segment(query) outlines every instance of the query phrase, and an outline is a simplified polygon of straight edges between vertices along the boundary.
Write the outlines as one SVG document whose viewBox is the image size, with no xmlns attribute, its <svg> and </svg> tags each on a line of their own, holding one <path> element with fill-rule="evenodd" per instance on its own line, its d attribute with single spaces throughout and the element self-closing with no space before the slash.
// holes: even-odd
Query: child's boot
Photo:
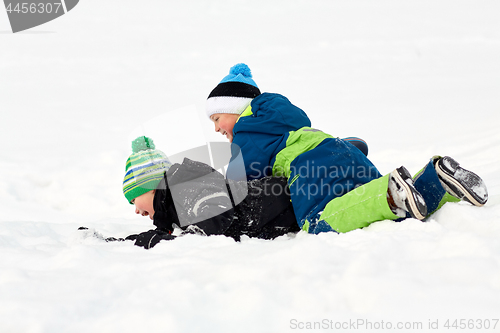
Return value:
<svg viewBox="0 0 500 333">
<path fill-rule="evenodd" d="M 425 218 L 427 214 L 427 207 L 424 199 L 420 193 L 415 189 L 411 175 L 405 167 L 403 165 L 390 173 L 387 195 L 387 200 L 391 209 L 397 216 L 406 217 L 407 212 L 412 217 L 421 220 Z"/>
<path fill-rule="evenodd" d="M 436 160 L 434 163 L 437 175 L 441 183 L 447 192 L 453 196 L 479 207 L 484 205 L 488 199 L 488 192 L 485 184 L 479 176 L 472 172 L 462 168 L 455 160 L 448 156 L 446 156 Z"/>
</svg>

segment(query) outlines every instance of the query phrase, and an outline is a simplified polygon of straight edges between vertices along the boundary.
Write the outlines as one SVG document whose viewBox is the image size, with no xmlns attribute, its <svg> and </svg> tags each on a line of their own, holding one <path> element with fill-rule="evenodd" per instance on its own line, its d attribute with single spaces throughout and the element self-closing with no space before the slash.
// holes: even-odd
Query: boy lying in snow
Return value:
<svg viewBox="0 0 500 333">
<path fill-rule="evenodd" d="M 205 235 L 224 235 L 239 240 L 241 235 L 266 239 L 272 239 L 290 232 L 299 231 L 292 208 L 285 178 L 267 177 L 252 181 L 227 181 L 222 174 L 205 164 L 185 159 L 182 164 L 171 164 L 166 155 L 160 150 L 156 150 L 153 141 L 146 137 L 140 137 L 132 142 L 133 153 L 127 160 L 123 188 L 123 192 L 127 200 L 136 207 L 135 213 L 150 217 L 157 228 L 137 235 L 131 235 L 125 239 L 134 240 L 136 245 L 150 248 L 162 240 L 170 240 L 176 238 L 173 234 L 175 228 L 181 228 L 181 234 L 194 233 Z"/>
<path fill-rule="evenodd" d="M 422 220 L 448 201 L 465 200 L 476 206 L 483 206 L 488 198 L 486 186 L 479 176 L 462 168 L 453 158 L 436 156 L 412 179 L 407 169 L 402 166 L 383 177 L 370 160 L 350 143 L 310 127 L 311 123 L 304 111 L 294 105 L 285 97 L 279 94 L 261 93 L 253 79 L 249 67 L 243 63 L 231 67 L 229 74 L 212 90 L 207 100 L 207 114 L 215 125 L 215 131 L 225 135 L 232 144 L 232 157 L 227 172 L 227 178 L 240 179 L 235 171 L 236 161 L 242 158 L 248 181 L 269 176 L 287 177 L 292 202 L 298 225 L 305 231 L 315 234 L 328 231 L 345 232 L 364 227 L 374 222 L 389 219 L 394 220 L 409 216 Z"/>
<path fill-rule="evenodd" d="M 100 234 L 85 227 L 78 228 L 95 237 L 107 241 L 135 240 L 135 245 L 149 249 L 162 240 L 171 240 L 175 238 L 173 231 L 177 229 L 176 234 L 194 233 L 204 235 L 225 235 L 237 240 L 243 235 L 265 239 L 272 239 L 290 232 L 300 231 L 295 219 L 285 178 L 279 177 L 268 177 L 252 181 L 233 181 L 225 179 L 222 174 L 205 164 L 185 159 L 182 164 L 172 165 L 164 153 L 156 149 L 152 140 L 146 137 L 140 137 L 132 142 L 132 153 L 127 161 L 123 187 L 124 194 L 128 201 L 136 207 L 135 212 L 143 216 L 149 216 L 157 228 L 139 234 L 131 235 L 125 238 L 104 237 Z M 346 138 L 362 151 L 366 153 L 368 148 L 365 142 L 357 138 Z"/>
</svg>

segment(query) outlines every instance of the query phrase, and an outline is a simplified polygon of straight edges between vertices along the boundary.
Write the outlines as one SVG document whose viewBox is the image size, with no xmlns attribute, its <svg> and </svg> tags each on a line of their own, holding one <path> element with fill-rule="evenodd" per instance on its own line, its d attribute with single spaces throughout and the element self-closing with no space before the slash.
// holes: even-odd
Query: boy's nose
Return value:
<svg viewBox="0 0 500 333">
<path fill-rule="evenodd" d="M 139 210 L 136 208 L 135 211 L 136 214 L 140 214 Z"/>
<path fill-rule="evenodd" d="M 220 128 L 219 126 L 215 124 L 215 132 L 219 132 Z"/>
</svg>

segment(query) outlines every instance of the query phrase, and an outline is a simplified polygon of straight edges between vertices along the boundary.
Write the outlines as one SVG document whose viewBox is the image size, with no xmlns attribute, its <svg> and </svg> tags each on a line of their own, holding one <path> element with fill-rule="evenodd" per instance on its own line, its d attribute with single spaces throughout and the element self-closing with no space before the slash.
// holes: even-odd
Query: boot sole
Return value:
<svg viewBox="0 0 500 333">
<path fill-rule="evenodd" d="M 439 178 L 445 185 L 445 189 L 451 194 L 456 197 L 479 207 L 483 206 L 488 201 L 488 195 L 486 187 L 482 179 L 476 174 L 463 168 L 453 159 L 447 156 L 445 156 L 436 163 L 436 171 Z"/>
<path fill-rule="evenodd" d="M 411 176 L 405 167 L 400 167 L 393 172 L 392 175 L 400 186 L 404 188 L 406 195 L 405 204 L 408 212 L 412 217 L 422 221 L 426 217 L 427 213 L 427 207 L 424 199 L 420 193 L 415 189 L 413 185 L 408 183 L 406 180 L 408 179 L 412 181 Z"/>
</svg>

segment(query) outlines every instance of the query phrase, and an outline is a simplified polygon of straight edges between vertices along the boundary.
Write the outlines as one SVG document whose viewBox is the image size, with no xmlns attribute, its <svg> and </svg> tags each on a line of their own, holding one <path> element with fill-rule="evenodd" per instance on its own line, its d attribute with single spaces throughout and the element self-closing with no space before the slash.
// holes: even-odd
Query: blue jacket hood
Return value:
<svg viewBox="0 0 500 333">
<path fill-rule="evenodd" d="M 299 129 L 303 127 L 310 127 L 311 123 L 305 112 L 291 103 L 286 97 L 279 94 L 263 93 L 252 100 L 251 105 L 253 115 L 240 117 L 233 130 L 234 137 L 239 133 L 244 132 L 261 133 L 269 135 L 282 135 Z"/>
<path fill-rule="evenodd" d="M 229 166 L 227 174 L 228 178 L 242 180 L 245 169 L 247 179 L 258 179 L 272 174 L 272 166 L 278 152 L 286 146 L 286 141 L 289 136 L 290 131 L 295 131 L 303 127 L 310 127 L 311 123 L 305 112 L 291 103 L 286 97 L 278 94 L 264 93 L 253 99 L 251 103 L 252 114 L 248 115 L 242 115 L 238 120 L 233 129 L 232 162 Z M 236 162 L 236 157 L 241 153 L 243 159 L 244 165 Z"/>
</svg>

